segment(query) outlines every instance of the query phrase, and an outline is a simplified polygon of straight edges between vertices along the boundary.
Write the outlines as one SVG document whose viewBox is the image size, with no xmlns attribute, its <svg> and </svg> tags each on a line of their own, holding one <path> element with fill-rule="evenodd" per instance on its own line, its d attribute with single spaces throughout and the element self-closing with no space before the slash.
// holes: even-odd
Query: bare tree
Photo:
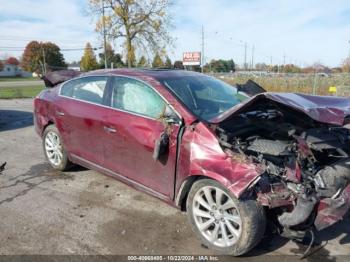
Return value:
<svg viewBox="0 0 350 262">
<path fill-rule="evenodd" d="M 342 72 L 345 73 L 349 73 L 350 71 L 350 57 L 348 57 L 345 59 L 344 60 L 342 64 Z"/>
<path fill-rule="evenodd" d="M 109 37 L 114 39 L 119 38 L 124 38 L 127 56 L 128 67 L 131 67 L 135 61 L 135 48 L 139 48 L 145 50 L 145 51 L 150 50 L 154 53 L 160 48 L 164 48 L 165 45 L 172 43 L 172 39 L 169 34 L 168 31 L 171 26 L 171 18 L 168 11 L 172 0 L 93 0 L 89 0 L 91 9 L 99 18 L 96 25 L 96 31 L 101 32 L 104 24 Z M 102 11 L 104 8 L 106 12 L 104 16 Z"/>
</svg>

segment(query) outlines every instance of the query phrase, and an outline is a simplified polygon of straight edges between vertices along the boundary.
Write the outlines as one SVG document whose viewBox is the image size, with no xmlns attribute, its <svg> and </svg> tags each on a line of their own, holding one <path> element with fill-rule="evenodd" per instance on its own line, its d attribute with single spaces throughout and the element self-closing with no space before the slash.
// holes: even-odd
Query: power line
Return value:
<svg viewBox="0 0 350 262">
<path fill-rule="evenodd" d="M 229 42 L 232 44 L 239 46 L 243 46 L 244 48 L 244 57 L 248 56 L 247 55 L 246 44 L 248 47 L 248 42 L 246 41 L 240 40 L 230 36 L 227 36 L 227 34 L 225 34 L 217 30 L 213 31 L 206 31 L 206 34 L 222 38 L 219 40 Z M 261 56 L 265 57 L 267 61 L 270 60 L 270 63 L 272 59 L 269 59 L 272 57 L 274 61 L 278 61 L 282 62 L 283 60 L 281 61 L 277 55 L 275 56 L 270 55 L 272 54 L 267 54 L 266 52 L 262 52 L 258 50 L 260 49 L 257 50 L 256 46 L 257 45 L 251 44 L 254 45 L 254 61 L 258 59 L 256 59 L 256 54 L 260 54 Z M 247 65 L 247 60 L 246 58 L 242 60 L 244 60 L 244 64 Z M 292 61 L 295 58 L 291 57 L 290 57 Z M 301 61 L 299 61 L 305 64 L 307 64 L 305 62 Z M 252 62 L 248 63 L 251 64 L 251 63 Z M 285 64 L 285 62 L 282 63 Z M 245 68 L 247 67 L 245 66 L 244 66 Z"/>
<path fill-rule="evenodd" d="M 90 49 L 95 51 L 101 49 L 102 49 L 102 47 L 99 47 L 95 48 L 60 48 L 60 51 L 64 52 L 71 51 L 82 51 L 86 49 Z M 0 50 L 3 51 L 25 51 L 25 48 L 23 47 L 4 47 L 0 46 Z"/>
<path fill-rule="evenodd" d="M 53 37 L 47 38 L 41 38 L 40 36 L 26 37 L 17 36 L 1 35 L 0 37 L 0 41 L 4 40 L 5 41 L 15 41 L 13 42 L 19 41 L 17 42 L 24 41 L 31 41 L 46 42 L 55 41 L 60 42 L 58 41 L 70 42 L 73 40 L 71 39 L 78 36 L 72 36 L 72 38 L 57 38 Z M 86 40 L 88 40 L 87 38 Z"/>
</svg>

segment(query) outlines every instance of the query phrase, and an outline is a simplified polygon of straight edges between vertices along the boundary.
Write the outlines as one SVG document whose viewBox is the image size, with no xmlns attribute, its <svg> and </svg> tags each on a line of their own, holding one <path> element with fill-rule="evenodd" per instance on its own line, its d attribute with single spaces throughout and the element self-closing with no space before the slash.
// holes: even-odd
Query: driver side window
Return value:
<svg viewBox="0 0 350 262">
<path fill-rule="evenodd" d="M 162 114 L 166 105 L 164 101 L 153 89 L 142 82 L 134 79 L 123 77 L 115 77 L 113 82 L 114 82 L 112 97 L 112 107 L 114 108 L 149 117 L 156 119 L 160 117 Z"/>
</svg>

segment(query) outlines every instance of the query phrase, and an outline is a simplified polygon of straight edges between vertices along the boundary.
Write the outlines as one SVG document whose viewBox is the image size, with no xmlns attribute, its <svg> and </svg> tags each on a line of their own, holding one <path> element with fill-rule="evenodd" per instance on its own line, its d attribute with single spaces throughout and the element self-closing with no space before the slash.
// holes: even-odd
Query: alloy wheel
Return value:
<svg viewBox="0 0 350 262">
<path fill-rule="evenodd" d="M 197 227 L 203 236 L 214 245 L 221 247 L 228 247 L 233 245 L 237 242 L 241 235 L 242 229 L 242 220 L 238 209 L 235 203 L 228 194 L 219 188 L 212 186 L 206 186 L 199 189 L 194 196 L 192 205 L 194 219 Z"/>
<path fill-rule="evenodd" d="M 45 141 L 45 150 L 47 157 L 51 164 L 55 166 L 59 166 L 62 162 L 63 157 L 62 146 L 58 134 L 52 131 L 50 131 L 46 134 Z"/>
</svg>

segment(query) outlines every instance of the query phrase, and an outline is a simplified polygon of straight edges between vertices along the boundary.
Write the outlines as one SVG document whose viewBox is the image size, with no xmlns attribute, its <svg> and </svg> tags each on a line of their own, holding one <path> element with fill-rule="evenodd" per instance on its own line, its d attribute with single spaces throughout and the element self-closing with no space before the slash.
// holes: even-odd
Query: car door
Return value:
<svg viewBox="0 0 350 262">
<path fill-rule="evenodd" d="M 168 198 L 173 196 L 176 159 L 177 136 L 179 129 L 179 124 L 172 124 L 168 125 L 159 119 L 167 103 L 152 87 L 141 81 L 136 79 L 125 77 L 113 77 L 111 88 L 111 109 L 104 124 L 116 131 L 108 137 L 105 143 L 105 167 L 153 190 Z M 165 130 L 166 127 L 170 136 L 168 152 L 159 160 L 155 161 L 153 157 L 155 142 Z"/>
<path fill-rule="evenodd" d="M 106 101 L 105 94 L 108 78 L 107 76 L 91 76 L 76 79 L 69 81 L 61 86 L 60 94 L 56 103 L 56 124 L 63 137 L 63 141 L 68 152 L 75 157 L 81 158 L 90 161 L 99 165 L 103 165 L 103 146 L 101 137 L 105 135 L 103 120 L 106 108 Z"/>
</svg>

